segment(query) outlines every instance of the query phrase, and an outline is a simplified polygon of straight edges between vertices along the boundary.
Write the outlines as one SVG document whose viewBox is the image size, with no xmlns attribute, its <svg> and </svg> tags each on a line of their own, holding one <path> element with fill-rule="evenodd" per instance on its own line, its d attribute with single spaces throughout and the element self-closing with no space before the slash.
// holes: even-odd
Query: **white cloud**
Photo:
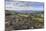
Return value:
<svg viewBox="0 0 46 31">
<path fill-rule="evenodd" d="M 6 3 L 6 10 L 43 10 L 43 5 L 38 3 L 38 4 L 37 3 L 36 4 L 32 3 L 30 6 L 24 5 L 27 4 L 27 2 L 24 3 L 24 2 L 18 2 L 16 1 L 16 2 L 8 2 Z M 40 6 L 37 6 L 40 5 Z M 33 6 L 32 5 L 33 4 Z M 41 7 L 40 7 L 41 6 Z"/>
</svg>

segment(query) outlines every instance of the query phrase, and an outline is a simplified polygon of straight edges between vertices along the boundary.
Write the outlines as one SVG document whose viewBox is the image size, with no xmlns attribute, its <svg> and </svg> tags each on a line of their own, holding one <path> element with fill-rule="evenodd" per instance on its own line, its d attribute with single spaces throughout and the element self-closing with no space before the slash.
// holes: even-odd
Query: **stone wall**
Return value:
<svg viewBox="0 0 46 31">
<path fill-rule="evenodd" d="M 14 27 L 13 25 L 14 29 L 26 29 L 34 27 L 32 25 L 32 18 L 28 16 L 29 17 L 21 16 L 16 16 L 15 19 L 15 21 L 13 21 Z"/>
</svg>

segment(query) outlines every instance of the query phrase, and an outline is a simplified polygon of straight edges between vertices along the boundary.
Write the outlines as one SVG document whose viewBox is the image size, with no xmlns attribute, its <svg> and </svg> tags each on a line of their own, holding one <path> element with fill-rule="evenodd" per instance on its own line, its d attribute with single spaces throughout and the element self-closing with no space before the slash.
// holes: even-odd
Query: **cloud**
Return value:
<svg viewBox="0 0 46 31">
<path fill-rule="evenodd" d="M 43 10 L 44 3 L 42 2 L 43 3 L 39 2 L 34 2 L 22 1 L 10 2 L 12 1 L 8 2 L 7 0 L 6 5 L 6 10 L 9 10 L 7 9 L 12 10 Z"/>
</svg>

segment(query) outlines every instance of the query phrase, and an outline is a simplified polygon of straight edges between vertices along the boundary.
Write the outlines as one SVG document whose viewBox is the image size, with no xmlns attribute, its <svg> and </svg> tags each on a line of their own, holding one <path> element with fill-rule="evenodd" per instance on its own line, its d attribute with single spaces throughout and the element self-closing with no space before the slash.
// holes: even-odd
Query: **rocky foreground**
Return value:
<svg viewBox="0 0 46 31">
<path fill-rule="evenodd" d="M 11 15 L 11 13 L 9 11 L 7 14 L 6 12 L 5 21 L 5 31 L 17 30 L 21 30 L 30 29 L 40 29 L 44 27 L 44 21 L 42 17 L 39 17 L 39 18 L 29 15 L 23 15 L 17 14 L 19 15 L 15 14 L 17 15 Z"/>
</svg>

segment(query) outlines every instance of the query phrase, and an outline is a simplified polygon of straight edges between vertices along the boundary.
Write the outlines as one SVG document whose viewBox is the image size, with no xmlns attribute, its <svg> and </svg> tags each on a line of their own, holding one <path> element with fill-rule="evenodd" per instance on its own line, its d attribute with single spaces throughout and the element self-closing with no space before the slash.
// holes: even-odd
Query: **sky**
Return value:
<svg viewBox="0 0 46 31">
<path fill-rule="evenodd" d="M 44 4 L 43 2 L 36 2 L 24 1 L 16 1 L 8 0 L 4 0 L 7 1 L 5 3 L 6 7 L 5 5 L 6 10 L 32 10 L 43 11 L 44 9 L 43 10 Z"/>
</svg>

